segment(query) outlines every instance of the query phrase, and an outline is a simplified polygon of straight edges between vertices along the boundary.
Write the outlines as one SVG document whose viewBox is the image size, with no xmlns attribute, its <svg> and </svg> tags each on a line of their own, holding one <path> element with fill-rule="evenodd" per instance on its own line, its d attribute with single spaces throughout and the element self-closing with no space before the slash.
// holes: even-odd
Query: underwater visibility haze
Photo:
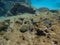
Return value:
<svg viewBox="0 0 60 45">
<path fill-rule="evenodd" d="M 60 45 L 60 0 L 0 0 L 0 45 Z"/>
</svg>

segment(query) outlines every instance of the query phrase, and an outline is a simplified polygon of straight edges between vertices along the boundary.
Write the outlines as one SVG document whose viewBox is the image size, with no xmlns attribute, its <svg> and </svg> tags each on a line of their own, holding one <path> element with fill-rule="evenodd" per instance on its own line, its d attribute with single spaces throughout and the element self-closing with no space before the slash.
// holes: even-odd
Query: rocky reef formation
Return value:
<svg viewBox="0 0 60 45">
<path fill-rule="evenodd" d="M 60 45 L 60 15 L 56 14 L 58 13 L 47 12 L 45 15 L 45 13 L 38 15 L 33 14 L 29 13 L 26 13 L 14 16 L 8 17 L 3 21 L 0 22 L 0 45 Z M 41 12 L 40 11 L 40 13 L 41 13 Z M 48 14 L 47 15 L 47 13 L 48 13 Z"/>
<path fill-rule="evenodd" d="M 48 8 L 44 8 L 38 9 L 37 10 L 33 8 L 28 5 L 27 5 L 20 3 L 15 3 L 13 7 L 7 12 L 7 15 L 8 17 L 2 19 L 2 21 L 0 21 L 0 45 L 60 45 L 60 10 L 49 10 Z M 3 5 L 1 2 L 0 6 Z M 2 14 L 1 11 L 0 13 Z"/>
<path fill-rule="evenodd" d="M 13 7 L 8 11 L 8 16 L 11 15 L 13 16 L 19 14 L 28 13 L 35 14 L 35 10 L 31 7 L 30 6 L 25 4 L 26 3 L 15 3 Z"/>
<path fill-rule="evenodd" d="M 26 5 L 24 5 L 24 8 L 26 12 L 26 8 L 25 8 L 26 7 L 26 5 L 30 5 L 30 0 L 26 0 L 26 1 L 25 0 L 0 0 L 0 16 L 6 16 L 7 14 L 10 10 L 13 10 L 11 8 L 14 8 L 14 10 L 13 11 L 15 10 L 15 8 L 17 8 L 18 5 L 20 5 L 21 8 L 20 9 L 22 9 L 22 7 L 21 6 L 23 6 L 23 5 L 19 4 L 18 5 L 13 5 L 16 4 L 16 2 L 22 3 L 22 4 L 26 4 Z M 27 7 L 28 9 L 30 9 L 30 7 Z M 14 6 L 17 6 L 14 8 Z M 31 12 L 32 8 L 31 9 L 30 12 Z M 16 9 L 16 10 L 18 10 Z M 21 11 L 21 10 L 20 11 Z M 16 14 L 15 15 L 16 15 Z"/>
</svg>

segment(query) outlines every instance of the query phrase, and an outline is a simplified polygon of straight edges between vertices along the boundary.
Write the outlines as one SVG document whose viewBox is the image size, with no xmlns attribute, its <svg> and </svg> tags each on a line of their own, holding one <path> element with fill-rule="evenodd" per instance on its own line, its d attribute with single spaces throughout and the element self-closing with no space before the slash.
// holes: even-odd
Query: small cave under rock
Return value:
<svg viewBox="0 0 60 45">
<path fill-rule="evenodd" d="M 53 43 L 57 45 L 58 45 L 58 42 L 55 40 L 53 40 Z"/>
<path fill-rule="evenodd" d="M 39 36 L 46 36 L 46 35 L 42 30 L 38 29 L 36 31 L 36 35 Z"/>
</svg>

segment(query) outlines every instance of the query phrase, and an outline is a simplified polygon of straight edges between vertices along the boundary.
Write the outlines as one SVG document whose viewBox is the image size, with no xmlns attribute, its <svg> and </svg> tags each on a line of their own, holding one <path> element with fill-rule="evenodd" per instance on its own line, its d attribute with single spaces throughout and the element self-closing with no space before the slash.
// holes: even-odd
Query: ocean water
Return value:
<svg viewBox="0 0 60 45">
<path fill-rule="evenodd" d="M 37 8 L 44 7 L 46 7 L 50 9 L 55 10 L 59 9 L 60 11 L 60 0 L 32 0 L 32 5 Z"/>
</svg>

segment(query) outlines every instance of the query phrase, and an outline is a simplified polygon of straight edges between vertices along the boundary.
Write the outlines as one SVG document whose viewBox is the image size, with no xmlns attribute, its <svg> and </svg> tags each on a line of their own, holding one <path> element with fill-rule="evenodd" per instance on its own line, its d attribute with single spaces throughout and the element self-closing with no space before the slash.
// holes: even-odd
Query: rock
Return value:
<svg viewBox="0 0 60 45">
<path fill-rule="evenodd" d="M 44 23 L 47 24 L 47 27 L 51 27 L 52 25 L 52 21 L 48 20 L 44 20 Z"/>
<path fill-rule="evenodd" d="M 55 43 L 53 44 L 58 44 L 58 42 L 56 41 L 52 41 Z"/>
<path fill-rule="evenodd" d="M 49 24 L 50 26 L 51 22 L 50 20 L 49 20 L 45 20 L 45 24 Z"/>
<path fill-rule="evenodd" d="M 24 33 L 29 30 L 29 26 L 27 25 L 22 25 L 21 29 L 20 27 L 20 32 Z"/>
<path fill-rule="evenodd" d="M 47 38 L 50 39 L 52 38 L 50 36 L 52 35 L 48 34 L 47 33 Z"/>
<path fill-rule="evenodd" d="M 4 22 L 0 22 L 0 31 L 7 31 L 7 29 L 10 24 L 10 20 L 8 19 L 9 20 L 4 20 Z"/>
<path fill-rule="evenodd" d="M 58 10 L 50 10 L 50 12 L 54 13 L 58 13 Z"/>
<path fill-rule="evenodd" d="M 47 30 L 43 30 L 47 33 L 49 33 L 49 31 Z"/>
<path fill-rule="evenodd" d="M 23 14 L 24 13 L 28 13 L 35 14 L 35 10 L 29 6 L 24 5 L 20 3 L 15 3 L 15 4 L 10 11 L 11 14 L 14 15 L 21 13 Z"/>
<path fill-rule="evenodd" d="M 19 20 L 24 21 L 24 18 L 19 18 Z"/>
<path fill-rule="evenodd" d="M 0 10 L 1 11 L 0 14 L 1 16 L 5 16 L 8 15 L 9 12 L 10 10 L 14 6 L 14 3 L 16 3 L 16 2 L 21 2 L 21 3 L 24 3 L 31 6 L 30 1 L 28 0 L 26 2 L 25 0 L 2 0 L 0 1 L 0 7 L 2 8 Z M 30 13 L 32 9 L 30 10 Z M 9 14 L 9 15 L 11 15 Z"/>
<path fill-rule="evenodd" d="M 49 9 L 44 7 L 37 9 L 41 12 L 45 12 L 50 10 Z"/>
<path fill-rule="evenodd" d="M 19 21 L 15 21 L 16 24 L 21 24 L 22 26 L 23 22 L 21 20 Z"/>
<path fill-rule="evenodd" d="M 4 24 L 1 23 L 0 26 L 0 32 L 3 31 L 7 31 L 8 26 Z"/>
<path fill-rule="evenodd" d="M 34 17 L 33 22 L 37 22 L 36 23 L 40 22 L 40 17 L 36 16 L 38 17 Z"/>
</svg>

